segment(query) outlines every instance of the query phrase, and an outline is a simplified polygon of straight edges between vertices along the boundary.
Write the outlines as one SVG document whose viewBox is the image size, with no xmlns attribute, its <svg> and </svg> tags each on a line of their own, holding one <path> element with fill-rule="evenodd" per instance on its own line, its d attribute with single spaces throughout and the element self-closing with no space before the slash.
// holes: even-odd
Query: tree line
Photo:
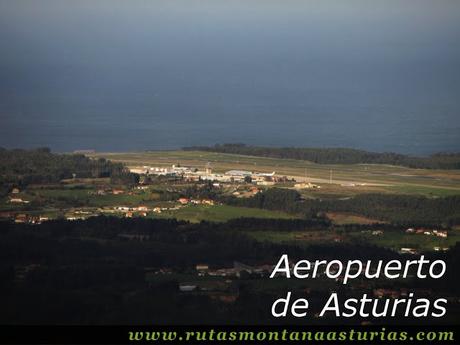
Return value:
<svg viewBox="0 0 460 345">
<path fill-rule="evenodd" d="M 219 144 L 212 146 L 195 146 L 182 148 L 187 151 L 203 151 L 254 156 L 276 158 L 302 160 L 310 161 L 319 164 L 386 164 L 402 166 L 413 168 L 440 169 L 460 169 L 460 153 L 437 153 L 427 157 L 418 157 L 389 152 L 380 153 L 348 148 L 323 148 L 273 147 L 253 146 L 242 144 Z"/>
<path fill-rule="evenodd" d="M 96 178 L 107 177 L 111 178 L 113 183 L 120 184 L 131 184 L 138 182 L 138 176 L 129 172 L 121 163 L 115 163 L 102 158 L 96 159 L 92 159 L 80 154 L 59 154 L 53 153 L 47 148 L 41 148 L 29 150 L 17 149 L 8 150 L 0 147 L 0 192 L 3 194 L 7 193 L 12 186 L 26 186 L 30 184 L 55 183 L 63 179 L 78 178 Z"/>
<path fill-rule="evenodd" d="M 460 196 L 452 196 L 434 199 L 421 196 L 381 194 L 361 194 L 347 200 L 335 199 L 311 199 L 303 200 L 298 192 L 294 190 L 277 188 L 271 188 L 250 198 L 237 198 L 233 196 L 222 197 L 221 201 L 229 205 L 277 210 L 304 215 L 307 219 L 320 218 L 327 212 L 349 212 L 405 226 L 448 226 L 460 224 Z"/>
</svg>

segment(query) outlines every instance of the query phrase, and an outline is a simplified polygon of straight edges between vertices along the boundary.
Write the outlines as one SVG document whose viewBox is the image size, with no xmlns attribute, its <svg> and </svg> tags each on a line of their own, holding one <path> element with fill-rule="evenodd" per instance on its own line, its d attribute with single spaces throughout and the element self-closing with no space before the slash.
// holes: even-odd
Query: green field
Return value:
<svg viewBox="0 0 460 345">
<path fill-rule="evenodd" d="M 341 225 L 348 224 L 366 224 L 385 223 L 380 220 L 368 218 L 361 216 L 349 213 L 328 212 L 327 217 L 335 224 Z"/>
<path fill-rule="evenodd" d="M 157 207 L 173 208 L 177 203 L 159 200 L 159 194 L 155 191 L 141 191 L 131 194 L 126 193 L 116 195 L 112 194 L 100 195 L 95 194 L 96 188 L 73 188 L 52 186 L 48 189 L 43 187 L 24 191 L 16 196 L 31 202 L 27 204 L 11 204 L 5 199 L 0 207 L 0 211 L 16 211 L 27 210 L 28 214 L 47 216 L 54 218 L 65 213 L 71 213 L 77 209 L 81 209 L 93 212 L 102 207 L 112 208 L 118 206 L 136 207 L 142 205 L 152 208 Z M 200 205 L 190 204 L 175 210 L 164 211 L 160 214 L 149 211 L 149 217 L 156 218 L 175 218 L 192 222 L 208 221 L 223 222 L 231 219 L 243 217 L 285 219 L 297 218 L 295 216 L 284 212 L 223 205 Z M 113 215 L 123 215 L 120 213 L 113 213 Z"/>
<path fill-rule="evenodd" d="M 190 205 L 181 208 L 178 210 L 164 212 L 158 215 L 155 214 L 153 217 L 169 218 L 175 218 L 192 222 L 199 222 L 204 220 L 218 222 L 224 222 L 231 219 L 245 217 L 261 218 L 280 219 L 290 219 L 295 218 L 295 216 L 282 212 L 265 210 L 254 208 L 237 207 L 225 205 L 216 205 L 212 206 L 204 205 Z"/>
<path fill-rule="evenodd" d="M 283 243 L 288 244 L 295 244 L 301 246 L 310 246 L 316 244 L 333 243 L 335 239 L 339 239 L 342 243 L 351 243 L 355 244 L 359 243 L 366 244 L 368 243 L 398 251 L 403 247 L 415 248 L 419 251 L 433 251 L 435 247 L 445 248 L 453 246 L 460 241 L 460 230 L 451 230 L 447 238 L 443 238 L 418 234 L 407 234 L 403 231 L 387 231 L 380 235 L 373 235 L 369 232 L 360 232 L 338 233 L 330 231 L 287 232 L 265 231 L 261 231 L 248 233 L 248 235 L 261 242 Z"/>
<path fill-rule="evenodd" d="M 80 189 L 62 188 L 58 189 L 54 188 L 48 189 L 33 189 L 21 194 L 22 197 L 26 200 L 41 202 L 46 201 L 47 205 L 77 206 L 83 204 L 89 207 L 97 207 L 121 205 L 132 206 L 136 206 L 142 204 L 150 204 L 158 200 L 158 193 L 148 193 L 142 192 L 134 194 L 129 194 L 127 193 L 115 195 L 109 193 L 105 195 L 96 195 L 94 189 Z"/>
<path fill-rule="evenodd" d="M 158 166 L 170 166 L 175 163 L 202 169 L 209 162 L 215 172 L 223 172 L 234 169 L 239 169 L 266 172 L 276 171 L 277 175 L 284 175 L 295 178 L 299 181 L 307 180 L 320 185 L 321 190 L 303 190 L 306 196 L 314 197 L 335 196 L 350 196 L 361 193 L 377 192 L 388 193 L 416 194 L 436 197 L 460 194 L 460 170 L 446 170 L 412 169 L 398 166 L 365 164 L 343 165 L 322 165 L 300 160 L 268 158 L 228 154 L 194 151 L 153 151 L 151 152 L 116 153 L 96 153 L 89 156 L 94 157 L 103 157 L 132 166 L 141 166 L 145 165 Z M 329 184 L 331 170 L 332 172 L 332 184 Z"/>
<path fill-rule="evenodd" d="M 397 250 L 403 247 L 409 247 L 414 248 L 420 251 L 433 251 L 434 246 L 442 248 L 447 247 L 451 247 L 460 241 L 460 231 L 451 230 L 447 238 L 442 238 L 433 236 L 429 236 L 421 234 L 407 234 L 403 232 L 388 231 L 381 235 L 375 236 L 368 233 L 352 233 L 351 238 L 355 241 L 361 241 L 374 244 L 383 247 L 391 248 Z"/>
</svg>

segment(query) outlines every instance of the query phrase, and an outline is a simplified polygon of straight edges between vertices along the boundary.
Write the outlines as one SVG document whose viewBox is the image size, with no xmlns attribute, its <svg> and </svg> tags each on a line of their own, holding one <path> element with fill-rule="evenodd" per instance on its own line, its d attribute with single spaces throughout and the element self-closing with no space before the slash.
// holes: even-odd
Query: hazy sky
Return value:
<svg viewBox="0 0 460 345">
<path fill-rule="evenodd" d="M 28 0 L 0 0 L 0 146 L 13 147 L 49 146 L 59 151 L 86 148 L 105 150 L 125 150 L 180 147 L 184 145 L 232 142 L 285 146 L 345 146 L 416 153 L 427 153 L 443 150 L 460 150 L 460 0 L 306 0 L 302 1 L 226 0 L 144 0 Z"/>
</svg>

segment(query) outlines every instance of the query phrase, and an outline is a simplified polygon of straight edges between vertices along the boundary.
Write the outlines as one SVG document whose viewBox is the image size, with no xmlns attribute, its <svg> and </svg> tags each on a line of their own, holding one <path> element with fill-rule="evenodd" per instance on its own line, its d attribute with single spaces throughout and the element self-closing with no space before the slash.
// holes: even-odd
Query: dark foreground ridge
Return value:
<svg viewBox="0 0 460 345">
<path fill-rule="evenodd" d="M 321 311 L 332 292 L 336 292 L 340 301 L 365 294 L 374 296 L 381 303 L 392 296 L 399 298 L 410 290 L 416 298 L 446 298 L 449 302 L 446 315 L 442 318 L 425 317 L 421 318 L 405 317 L 402 313 L 392 317 L 365 318 L 375 324 L 453 324 L 459 320 L 458 286 L 460 282 L 457 270 L 460 260 L 460 244 L 454 245 L 449 251 L 424 253 L 427 260 L 443 259 L 448 269 L 443 279 L 368 280 L 354 279 L 345 284 L 322 275 L 313 279 L 288 279 L 281 276 L 270 280 L 269 275 L 281 255 L 286 254 L 295 262 L 299 260 L 341 260 L 383 261 L 416 259 L 385 248 L 358 242 L 337 243 L 333 242 L 313 243 L 307 247 L 291 243 L 270 243 L 254 240 L 250 233 L 260 230 L 266 221 L 254 219 L 215 224 L 204 222 L 195 224 L 173 220 L 106 217 L 102 216 L 76 221 L 56 220 L 34 225 L 0 222 L 0 301 L 2 306 L 0 324 L 40 324 L 196 325 L 309 324 L 333 324 L 339 321 L 334 313 L 328 313 L 321 317 L 314 317 L 315 313 Z M 274 318 L 270 312 L 273 301 L 286 294 L 287 290 L 292 291 L 292 298 L 309 298 L 311 312 L 308 317 L 296 318 L 290 315 L 284 318 Z M 298 229 L 302 226 L 305 235 L 313 234 L 317 227 L 306 222 L 284 220 Z M 341 324 L 361 324 L 362 316 L 356 315 L 340 319 Z"/>
</svg>

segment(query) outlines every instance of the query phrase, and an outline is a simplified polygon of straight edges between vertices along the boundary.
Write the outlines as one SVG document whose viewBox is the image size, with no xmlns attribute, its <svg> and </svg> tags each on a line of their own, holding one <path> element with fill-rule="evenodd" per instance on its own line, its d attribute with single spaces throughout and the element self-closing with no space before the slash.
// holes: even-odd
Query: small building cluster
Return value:
<svg viewBox="0 0 460 345">
<path fill-rule="evenodd" d="M 261 277 L 268 276 L 275 266 L 271 265 L 266 265 L 252 266 L 239 262 L 235 261 L 232 267 L 224 268 L 212 269 L 206 264 L 197 264 L 195 268 L 198 276 L 205 276 L 205 275 L 217 277 L 241 277 L 242 274 L 253 274 Z"/>
<path fill-rule="evenodd" d="M 284 176 L 277 176 L 274 172 L 268 173 L 247 171 L 243 170 L 230 170 L 224 173 L 214 173 L 211 167 L 207 166 L 202 170 L 191 167 L 173 165 L 170 167 L 153 167 L 147 166 L 130 168 L 130 172 L 138 174 L 142 176 L 161 176 L 182 178 L 188 181 L 212 181 L 232 183 L 235 182 L 251 182 L 260 185 L 271 185 L 278 182 L 285 182 L 289 180 Z"/>
<path fill-rule="evenodd" d="M 421 234 L 429 236 L 434 236 L 443 238 L 447 238 L 448 237 L 448 233 L 447 231 L 433 230 L 426 229 L 420 228 L 421 229 L 408 228 L 407 230 L 406 228 L 406 233 L 411 234 Z"/>
<path fill-rule="evenodd" d="M 297 189 L 320 189 L 321 187 L 321 186 L 314 184 L 310 182 L 307 182 L 303 183 L 298 183 L 294 185 L 294 188 Z"/>
</svg>

